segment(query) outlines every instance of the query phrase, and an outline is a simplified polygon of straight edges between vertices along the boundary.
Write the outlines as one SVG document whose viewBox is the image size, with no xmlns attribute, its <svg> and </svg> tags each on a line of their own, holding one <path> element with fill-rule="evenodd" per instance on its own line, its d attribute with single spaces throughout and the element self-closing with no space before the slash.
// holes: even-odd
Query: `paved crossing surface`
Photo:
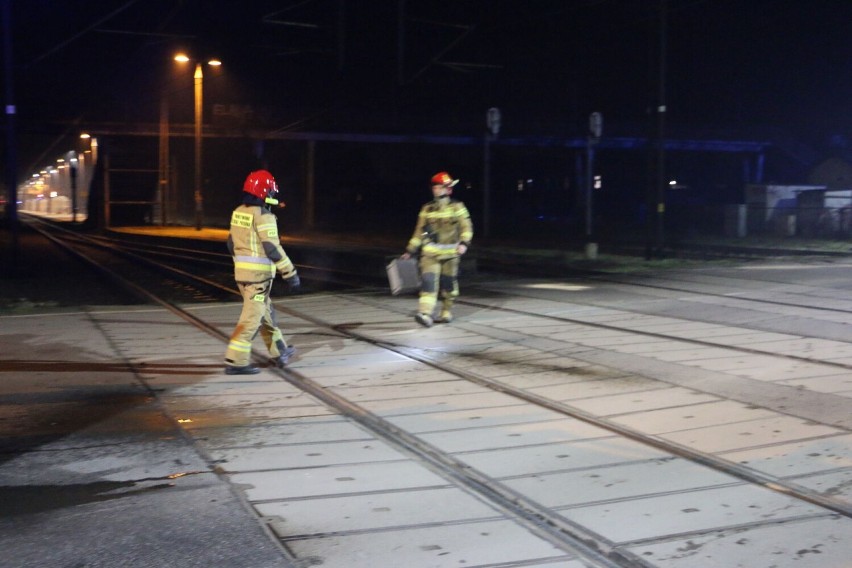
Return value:
<svg viewBox="0 0 852 568">
<path fill-rule="evenodd" d="M 512 280 L 468 285 L 452 325 L 423 329 L 410 316 L 417 300 L 376 291 L 291 297 L 278 301 L 283 325 L 300 352 L 285 374 L 267 367 L 257 376 L 235 377 L 222 374 L 223 340 L 190 326 L 169 311 L 150 307 L 89 307 L 72 312 L 0 317 L 0 432 L 3 442 L 0 466 L 2 566 L 231 566 L 420 567 L 597 566 L 532 519 L 519 519 L 508 500 L 550 515 L 567 530 L 598 537 L 624 558 L 659 567 L 848 567 L 852 544 L 850 517 L 616 433 L 619 429 L 699 452 L 759 477 L 799 487 L 844 509 L 852 504 L 852 323 L 849 266 L 822 267 L 802 281 L 803 267 L 767 266 L 750 284 L 739 279 L 743 269 L 677 272 L 665 277 L 618 276 L 615 280 Z M 190 312 L 228 334 L 240 310 L 236 302 L 188 307 Z M 492 481 L 506 501 L 478 491 L 464 477 Z M 304 387 L 348 401 L 344 412 Z M 398 431 L 418 442 L 413 450 L 387 434 Z"/>
</svg>

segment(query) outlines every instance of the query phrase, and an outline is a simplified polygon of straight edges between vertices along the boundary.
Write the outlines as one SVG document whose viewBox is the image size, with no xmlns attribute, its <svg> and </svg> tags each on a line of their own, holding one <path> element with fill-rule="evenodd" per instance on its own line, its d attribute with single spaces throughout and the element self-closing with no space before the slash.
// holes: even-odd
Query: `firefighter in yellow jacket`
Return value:
<svg viewBox="0 0 852 568">
<path fill-rule="evenodd" d="M 251 343 L 259 331 L 275 366 L 283 367 L 294 353 L 296 348 L 287 345 L 278 326 L 270 296 L 274 276 L 279 273 L 292 291 L 300 287 L 300 279 L 294 266 L 280 244 L 276 218 L 270 208 L 278 203 L 276 196 L 279 190 L 273 177 L 266 169 L 250 172 L 243 186 L 242 203 L 232 213 L 227 245 L 234 261 L 235 279 L 243 299 L 243 305 L 239 320 L 231 336 L 225 357 L 225 373 L 231 375 L 256 374 L 260 370 L 250 363 Z"/>
<path fill-rule="evenodd" d="M 473 228 L 469 213 L 462 202 L 451 199 L 452 189 L 458 182 L 446 172 L 439 172 L 432 177 L 431 184 L 434 199 L 421 208 L 413 234 L 407 245 L 403 258 L 420 255 L 419 263 L 422 281 L 417 313 L 414 320 L 425 327 L 430 327 L 435 323 L 448 323 L 452 321 L 453 302 L 459 293 L 458 282 L 458 272 L 461 256 L 467 252 L 473 236 Z M 439 294 L 442 304 L 438 318 L 433 318 Z"/>
</svg>

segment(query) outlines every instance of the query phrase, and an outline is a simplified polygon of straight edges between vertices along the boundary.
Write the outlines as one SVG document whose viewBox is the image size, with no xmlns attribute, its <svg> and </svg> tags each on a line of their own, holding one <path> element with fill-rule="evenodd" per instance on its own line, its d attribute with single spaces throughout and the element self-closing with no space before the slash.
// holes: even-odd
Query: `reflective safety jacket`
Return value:
<svg viewBox="0 0 852 568">
<path fill-rule="evenodd" d="M 281 246 L 278 232 L 276 216 L 264 206 L 249 204 L 244 204 L 237 207 L 232 213 L 228 243 L 228 248 L 234 260 L 235 278 L 236 282 L 260 282 L 273 279 L 277 271 L 284 279 L 296 274 L 296 269 Z"/>
<path fill-rule="evenodd" d="M 438 258 L 450 258 L 458 256 L 457 248 L 460 243 L 469 247 L 473 236 L 473 228 L 469 213 L 465 206 L 462 202 L 444 198 L 438 198 L 424 205 L 419 212 L 417 223 L 411 238 L 407 244 L 406 251 L 411 254 L 418 254 Z"/>
</svg>

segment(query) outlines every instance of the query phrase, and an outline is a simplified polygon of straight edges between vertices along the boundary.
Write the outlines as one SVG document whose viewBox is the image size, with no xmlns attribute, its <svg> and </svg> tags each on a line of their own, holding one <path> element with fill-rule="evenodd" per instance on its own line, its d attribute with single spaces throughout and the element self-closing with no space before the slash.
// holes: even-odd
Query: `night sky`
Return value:
<svg viewBox="0 0 852 568">
<path fill-rule="evenodd" d="M 648 109 L 657 104 L 660 85 L 660 38 L 665 35 L 664 78 L 668 123 L 673 130 L 727 132 L 731 138 L 760 138 L 767 128 L 782 131 L 822 152 L 843 145 L 852 134 L 852 1 L 843 0 L 667 0 L 665 26 L 661 25 L 659 0 L 255 0 L 247 1 L 201 0 L 29 0 L 12 2 L 14 94 L 18 108 L 19 168 L 27 168 L 51 142 L 81 123 L 156 122 L 161 97 L 168 96 L 175 120 L 191 121 L 191 74 L 170 59 L 177 49 L 222 59 L 223 68 L 205 77 L 205 101 L 252 108 L 261 128 L 273 131 L 425 132 L 482 135 L 485 110 L 494 105 L 503 111 L 503 135 L 585 135 L 588 113 L 599 110 L 605 116 L 605 134 L 614 135 L 648 123 Z"/>
</svg>

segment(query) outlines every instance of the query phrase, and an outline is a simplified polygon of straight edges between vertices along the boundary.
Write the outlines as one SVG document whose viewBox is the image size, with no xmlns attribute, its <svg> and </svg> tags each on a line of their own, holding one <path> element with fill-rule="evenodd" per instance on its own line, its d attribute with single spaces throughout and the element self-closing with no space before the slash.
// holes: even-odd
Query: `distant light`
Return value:
<svg viewBox="0 0 852 568">
<path fill-rule="evenodd" d="M 190 61 L 190 58 L 186 55 L 182 53 L 178 54 L 174 57 L 174 60 L 178 62 L 185 63 Z"/>
<path fill-rule="evenodd" d="M 220 60 L 216 59 L 212 59 L 208 61 L 208 64 L 212 66 L 221 66 L 222 64 L 222 62 Z"/>
<path fill-rule="evenodd" d="M 58 196 L 58 193 L 55 191 L 53 191 L 48 195 L 52 198 L 54 198 Z"/>
<path fill-rule="evenodd" d="M 59 158 L 58 160 L 57 158 L 57 163 L 64 163 L 65 161 L 65 159 L 63 158 Z"/>
<path fill-rule="evenodd" d="M 81 139 L 90 139 L 91 137 L 91 135 L 87 133 L 81 133 L 80 136 Z"/>
<path fill-rule="evenodd" d="M 41 176 L 39 175 L 41 174 L 35 173 L 30 177 L 35 178 L 37 178 Z"/>
<path fill-rule="evenodd" d="M 594 189 L 601 189 L 602 185 L 602 176 L 600 175 L 595 175 L 594 178 L 594 183 L 593 185 Z"/>
<path fill-rule="evenodd" d="M 677 181 L 675 180 L 671 180 L 669 183 L 670 186 L 674 186 L 677 185 Z"/>
</svg>

